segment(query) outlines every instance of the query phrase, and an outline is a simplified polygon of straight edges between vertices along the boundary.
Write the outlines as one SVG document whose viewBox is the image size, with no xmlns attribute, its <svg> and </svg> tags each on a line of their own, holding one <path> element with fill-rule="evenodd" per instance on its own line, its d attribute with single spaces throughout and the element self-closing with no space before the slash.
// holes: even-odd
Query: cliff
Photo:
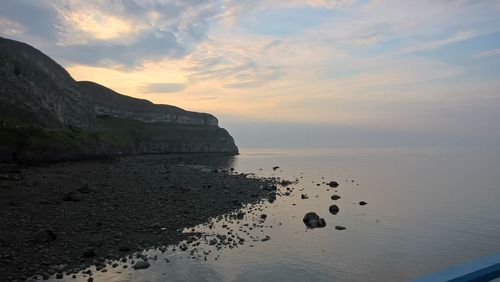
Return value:
<svg viewBox="0 0 500 282">
<path fill-rule="evenodd" d="M 7 114 L 16 116 L 18 120 L 40 127 L 60 127 L 64 125 L 69 125 L 84 128 L 89 127 L 93 116 L 89 102 L 79 89 L 78 85 L 64 68 L 38 50 L 24 43 L 6 39 L 0 37 L 0 110 L 4 118 Z"/>
<path fill-rule="evenodd" d="M 218 122 L 216 118 L 210 114 L 190 112 L 174 106 L 168 105 L 156 105 L 147 100 L 134 98 L 117 93 L 110 89 L 96 83 L 88 81 L 81 81 L 77 83 L 80 89 L 89 97 L 91 102 L 94 107 L 94 114 L 97 116 L 109 116 L 117 118 L 123 118 L 136 120 L 148 123 L 164 122 L 168 123 L 188 125 L 196 125 L 217 126 Z"/>
<path fill-rule="evenodd" d="M 192 112 L 170 105 L 157 105 L 145 100 L 125 96 L 101 85 L 88 81 L 76 82 L 64 68 L 38 50 L 26 44 L 8 39 L 0 38 L 0 161 L 22 160 L 57 160 L 90 158 L 113 155 L 164 153 L 214 153 L 237 154 L 238 150 L 233 139 L 225 129 L 219 127 L 217 119 L 209 114 Z"/>
</svg>

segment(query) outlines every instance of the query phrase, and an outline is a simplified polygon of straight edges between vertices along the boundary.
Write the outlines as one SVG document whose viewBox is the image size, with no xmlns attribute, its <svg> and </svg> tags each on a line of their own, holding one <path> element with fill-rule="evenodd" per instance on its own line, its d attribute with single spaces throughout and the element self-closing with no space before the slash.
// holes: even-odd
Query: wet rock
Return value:
<svg viewBox="0 0 500 282">
<path fill-rule="evenodd" d="M 327 185 L 333 188 L 335 188 L 339 186 L 339 184 L 335 181 L 329 181 L 331 182 L 327 183 Z"/>
<path fill-rule="evenodd" d="M 47 244 L 52 242 L 56 240 L 56 236 L 52 230 L 48 229 L 43 229 L 45 230 L 40 230 L 35 234 L 34 239 L 35 242 L 41 244 Z"/>
<path fill-rule="evenodd" d="M 267 199 L 268 197 L 268 201 L 271 203 L 275 203 L 274 202 L 276 199 L 276 193 L 272 192 L 273 193 L 269 193 Z"/>
<path fill-rule="evenodd" d="M 91 258 L 96 256 L 96 254 L 94 250 L 92 249 L 87 249 L 82 255 L 82 257 L 87 258 Z"/>
<path fill-rule="evenodd" d="M 361 201 L 360 200 L 359 205 L 363 206 L 367 204 L 365 201 Z"/>
<path fill-rule="evenodd" d="M 333 200 L 337 200 L 341 198 L 339 195 L 332 195 L 331 198 Z"/>
<path fill-rule="evenodd" d="M 336 205 L 331 205 L 329 208 L 330 213 L 334 214 L 334 215 L 338 213 L 339 211 L 339 207 Z"/>
<path fill-rule="evenodd" d="M 119 247 L 119 251 L 122 252 L 128 252 L 130 251 L 130 247 L 126 246 L 127 245 L 123 245 Z"/>
<path fill-rule="evenodd" d="M 326 226 L 326 223 L 324 219 L 319 217 L 315 212 L 309 212 L 304 216 L 303 221 L 306 226 L 311 229 L 321 227 L 319 228 Z"/>
<path fill-rule="evenodd" d="M 146 269 L 150 267 L 150 263 L 146 261 L 142 260 L 137 262 L 131 267 L 137 270 L 142 269 Z"/>
<path fill-rule="evenodd" d="M 335 229 L 338 230 L 344 230 L 347 228 L 343 226 L 335 226 Z"/>
<path fill-rule="evenodd" d="M 90 188 L 88 184 L 84 183 L 81 187 L 77 189 L 78 192 L 82 194 L 88 194 L 94 192 L 94 190 Z"/>
<path fill-rule="evenodd" d="M 244 212 L 241 211 L 237 213 L 237 219 L 241 219 L 240 220 L 244 218 Z"/>
<path fill-rule="evenodd" d="M 78 192 L 67 192 L 69 193 L 65 193 L 62 198 L 63 201 L 67 201 L 78 202 L 82 200 L 82 197 L 80 193 Z"/>
</svg>

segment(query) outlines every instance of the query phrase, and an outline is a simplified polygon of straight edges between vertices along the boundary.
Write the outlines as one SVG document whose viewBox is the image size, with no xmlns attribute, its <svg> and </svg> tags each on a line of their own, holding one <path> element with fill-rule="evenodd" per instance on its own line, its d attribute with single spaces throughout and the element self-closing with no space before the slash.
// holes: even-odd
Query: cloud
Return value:
<svg viewBox="0 0 500 282">
<path fill-rule="evenodd" d="M 153 84 L 149 84 L 142 87 L 141 90 L 142 91 L 146 93 L 167 93 L 178 92 L 183 90 L 186 88 L 186 84 L 180 83 L 151 83 Z"/>
<path fill-rule="evenodd" d="M 26 31 L 25 30 L 24 26 L 17 22 L 4 18 L 0 18 L 0 30 L 2 35 L 7 36 L 13 36 L 21 34 Z"/>
<path fill-rule="evenodd" d="M 494 49 L 480 52 L 474 55 L 474 58 L 481 59 L 495 56 L 499 56 L 500 54 L 500 48 L 496 49 Z"/>
<path fill-rule="evenodd" d="M 166 1 L 132 0 L 101 1 L 93 0 L 42 0 L 38 1 L 20 0 L 18 1 L 3 1 L 0 15 L 4 27 L 9 24 L 7 28 L 1 28 L 10 32 L 18 30 L 20 26 L 25 27 L 24 32 L 17 32 L 15 38 L 32 43 L 38 42 L 37 46 L 43 50 L 48 50 L 50 54 L 57 54 L 56 59 L 65 64 L 84 64 L 100 66 L 133 68 L 139 66 L 145 60 L 168 57 L 175 58 L 186 55 L 200 42 L 205 39 L 210 25 L 220 12 L 221 6 L 218 0 Z M 19 23 L 14 29 L 13 22 Z"/>
<path fill-rule="evenodd" d="M 401 50 L 397 53 L 401 54 L 417 52 L 426 51 L 438 48 L 454 43 L 462 41 L 467 40 L 478 35 L 473 32 L 467 31 L 461 31 L 450 37 L 442 39 L 431 41 L 425 42 L 408 47 Z"/>
</svg>

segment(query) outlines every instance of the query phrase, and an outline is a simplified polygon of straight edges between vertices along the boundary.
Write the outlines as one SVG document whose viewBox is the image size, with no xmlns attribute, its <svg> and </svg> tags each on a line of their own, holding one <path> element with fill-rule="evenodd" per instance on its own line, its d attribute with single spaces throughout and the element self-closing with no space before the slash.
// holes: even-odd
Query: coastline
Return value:
<svg viewBox="0 0 500 282">
<path fill-rule="evenodd" d="M 0 202 L 3 208 L 0 214 L 0 222 L 3 227 L 0 231 L 0 281 L 21 281 L 37 275 L 44 277 L 58 273 L 75 273 L 91 265 L 106 267 L 105 260 L 122 258 L 144 249 L 178 243 L 188 237 L 198 235 L 181 233 L 182 229 L 206 222 L 208 219 L 236 211 L 244 205 L 258 202 L 275 193 L 277 179 L 266 179 L 250 177 L 246 174 L 218 168 L 231 166 L 231 157 L 220 158 L 214 167 L 187 164 L 176 165 L 185 155 L 172 155 L 152 155 L 132 156 L 103 160 L 95 160 L 26 166 L 15 164 L 1 164 L 0 171 L 2 196 Z"/>
</svg>

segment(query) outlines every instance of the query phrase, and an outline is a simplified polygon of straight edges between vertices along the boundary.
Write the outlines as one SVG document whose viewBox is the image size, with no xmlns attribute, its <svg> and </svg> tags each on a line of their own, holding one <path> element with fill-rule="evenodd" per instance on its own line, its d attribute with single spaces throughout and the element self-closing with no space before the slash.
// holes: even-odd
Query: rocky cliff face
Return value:
<svg viewBox="0 0 500 282">
<path fill-rule="evenodd" d="M 0 38 L 0 103 L 3 113 L 15 111 L 19 118 L 35 125 L 47 127 L 59 127 L 63 125 L 69 125 L 84 128 L 89 128 L 93 117 L 92 109 L 87 98 L 83 96 L 76 83 L 64 68 L 42 53 L 29 45 L 16 41 Z"/>
<path fill-rule="evenodd" d="M 233 139 L 225 129 L 219 127 L 217 119 L 210 114 L 191 112 L 169 105 L 156 105 L 148 101 L 125 96 L 103 86 L 92 82 L 76 82 L 64 68 L 38 50 L 21 42 L 0 38 L 0 161 L 17 160 L 48 160 L 73 159 L 113 155 L 160 153 L 216 153 L 237 154 L 238 150 Z"/>
<path fill-rule="evenodd" d="M 90 100 L 94 108 L 94 114 L 97 116 L 109 116 L 117 118 L 123 118 L 136 120 L 148 123 L 163 122 L 168 123 L 188 125 L 217 126 L 218 122 L 214 116 L 204 113 L 189 112 L 177 107 L 169 105 L 156 105 L 147 100 L 139 99 L 123 95 L 96 83 L 88 81 L 81 81 L 77 83 L 80 89 Z"/>
</svg>

